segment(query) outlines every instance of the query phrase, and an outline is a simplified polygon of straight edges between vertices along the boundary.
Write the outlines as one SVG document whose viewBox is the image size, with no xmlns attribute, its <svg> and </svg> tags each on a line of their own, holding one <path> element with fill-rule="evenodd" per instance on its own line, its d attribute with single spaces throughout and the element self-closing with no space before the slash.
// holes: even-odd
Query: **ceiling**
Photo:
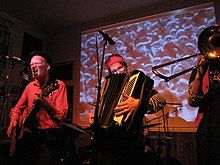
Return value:
<svg viewBox="0 0 220 165">
<path fill-rule="evenodd" d="M 106 18 L 131 11 L 138 10 L 144 8 L 163 2 L 168 0 L 0 0 L 0 10 L 8 14 L 13 17 L 18 19 L 44 32 L 47 32 L 65 29 L 67 27 L 73 27 L 79 25 L 97 20 Z"/>
</svg>

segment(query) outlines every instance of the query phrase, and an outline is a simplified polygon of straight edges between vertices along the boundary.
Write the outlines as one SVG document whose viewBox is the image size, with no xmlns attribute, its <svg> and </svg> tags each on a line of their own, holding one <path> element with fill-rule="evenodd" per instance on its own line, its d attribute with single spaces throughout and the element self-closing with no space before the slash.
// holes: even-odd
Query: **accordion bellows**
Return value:
<svg viewBox="0 0 220 165">
<path fill-rule="evenodd" d="M 154 82 L 152 79 L 147 76 L 142 72 L 138 70 L 133 70 L 130 74 L 126 74 L 122 73 L 118 74 L 111 74 L 107 76 L 106 75 L 105 82 L 102 88 L 102 93 L 101 100 L 99 108 L 99 124 L 102 128 L 117 127 L 121 127 L 125 130 L 127 131 L 132 128 L 135 128 L 135 126 L 140 124 L 142 121 L 149 99 L 150 93 L 152 90 Z M 125 115 L 118 117 L 115 116 L 114 110 L 118 103 L 125 101 L 126 99 L 127 98 L 123 97 L 122 93 L 126 93 L 128 95 L 134 97 L 132 98 L 140 99 L 140 103 L 136 112 L 125 122 L 124 120 L 126 117 Z"/>
</svg>

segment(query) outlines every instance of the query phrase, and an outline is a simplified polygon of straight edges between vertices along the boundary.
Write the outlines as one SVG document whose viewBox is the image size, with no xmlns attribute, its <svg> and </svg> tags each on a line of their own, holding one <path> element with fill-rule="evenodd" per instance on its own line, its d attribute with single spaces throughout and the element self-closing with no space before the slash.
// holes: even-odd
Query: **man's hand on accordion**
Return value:
<svg viewBox="0 0 220 165">
<path fill-rule="evenodd" d="M 139 104 L 139 99 L 134 99 L 133 97 L 126 95 L 128 94 L 122 93 L 123 97 L 124 95 L 125 101 L 122 102 L 117 105 L 115 109 L 115 113 L 116 117 L 123 115 L 127 114 L 126 115 L 126 117 L 124 121 L 126 122 L 132 114 L 136 111 Z"/>
</svg>

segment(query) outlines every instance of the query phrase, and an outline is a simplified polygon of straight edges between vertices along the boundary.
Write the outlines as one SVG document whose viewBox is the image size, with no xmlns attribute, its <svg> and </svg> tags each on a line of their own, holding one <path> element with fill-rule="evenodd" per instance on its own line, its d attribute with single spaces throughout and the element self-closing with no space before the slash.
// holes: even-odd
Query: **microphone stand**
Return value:
<svg viewBox="0 0 220 165">
<path fill-rule="evenodd" d="M 99 126 L 99 115 L 98 117 L 99 111 L 99 106 L 101 98 L 101 88 L 102 78 L 103 68 L 104 62 L 105 48 L 107 44 L 107 39 L 105 38 L 102 40 L 104 41 L 103 48 L 101 63 L 100 69 L 99 66 L 99 57 L 97 43 L 97 38 L 96 41 L 97 59 L 98 71 L 98 84 L 97 88 L 98 90 L 97 94 L 97 98 L 95 110 L 94 115 L 94 121 L 92 129 L 93 130 L 92 133 L 91 137 L 92 145 L 92 165 L 97 165 L 97 133 Z"/>
<path fill-rule="evenodd" d="M 6 100 L 8 96 L 7 92 L 6 91 L 6 86 L 11 74 L 13 69 L 16 64 L 17 63 L 12 62 L 10 66 L 9 70 L 7 74 L 3 85 L 0 89 L 0 97 L 2 98 L 2 102 L 1 107 L 2 112 L 0 114 L 1 114 L 0 118 L 1 116 L 0 120 L 1 128 L 1 133 L 2 131 L 2 130 L 5 125 L 4 116 L 5 118 L 5 112 Z M 0 139 L 2 139 L 3 135 L 2 137 L 2 133 Z"/>
</svg>

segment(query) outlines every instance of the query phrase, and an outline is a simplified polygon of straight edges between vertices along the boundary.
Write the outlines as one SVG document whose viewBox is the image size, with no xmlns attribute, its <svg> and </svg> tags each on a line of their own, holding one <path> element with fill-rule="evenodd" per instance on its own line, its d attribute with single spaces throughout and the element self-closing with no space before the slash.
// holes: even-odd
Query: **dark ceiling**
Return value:
<svg viewBox="0 0 220 165">
<path fill-rule="evenodd" d="M 44 32 L 48 32 L 61 29 L 65 29 L 67 27 L 72 27 L 80 25 L 97 20 L 107 18 L 119 14 L 144 8 L 163 2 L 167 2 L 167 0 L 0 0 L 0 10 L 8 14 L 13 17 L 18 19 Z"/>
</svg>

